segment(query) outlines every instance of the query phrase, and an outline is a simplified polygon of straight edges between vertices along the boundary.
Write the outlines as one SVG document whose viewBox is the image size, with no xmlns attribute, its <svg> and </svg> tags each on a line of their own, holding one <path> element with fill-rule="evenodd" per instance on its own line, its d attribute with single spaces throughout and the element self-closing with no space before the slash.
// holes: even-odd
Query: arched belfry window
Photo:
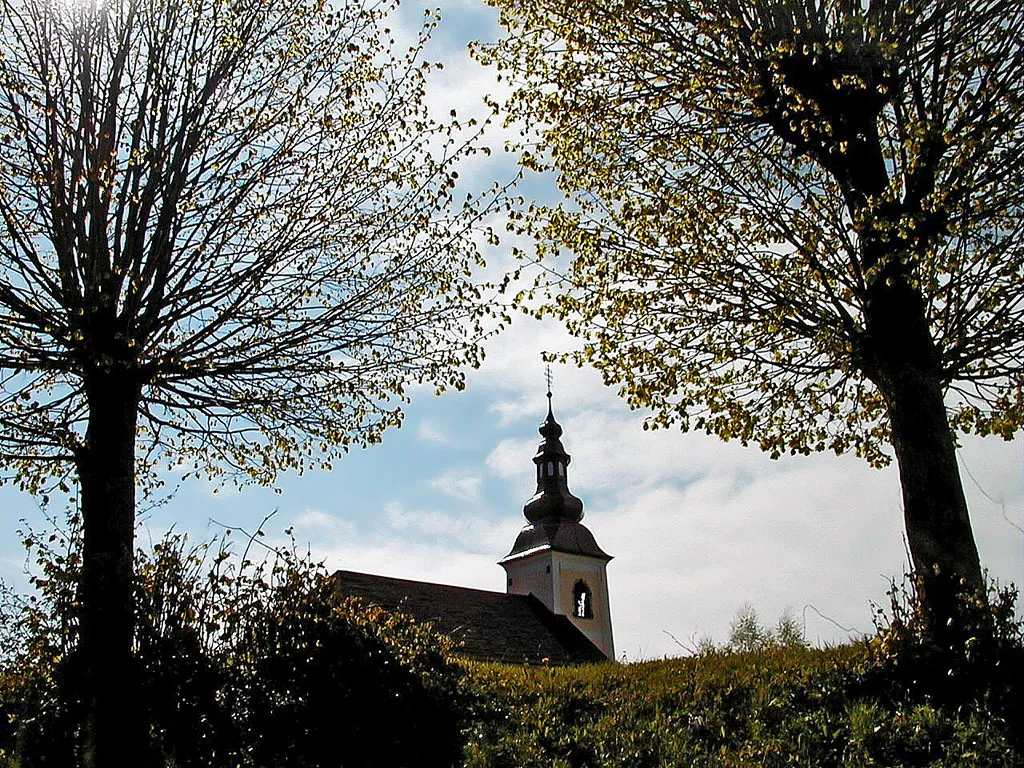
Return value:
<svg viewBox="0 0 1024 768">
<path fill-rule="evenodd" d="M 565 475 L 565 470 L 564 465 L 562 462 L 558 462 L 558 473 L 560 477 L 564 477 Z"/>
<path fill-rule="evenodd" d="M 593 603 L 591 590 L 583 580 L 578 580 L 573 588 L 574 616 L 577 618 L 582 618 L 589 619 L 593 618 Z"/>
<path fill-rule="evenodd" d="M 549 477 L 554 476 L 554 463 L 550 461 L 548 462 L 547 463 L 547 474 Z"/>
</svg>

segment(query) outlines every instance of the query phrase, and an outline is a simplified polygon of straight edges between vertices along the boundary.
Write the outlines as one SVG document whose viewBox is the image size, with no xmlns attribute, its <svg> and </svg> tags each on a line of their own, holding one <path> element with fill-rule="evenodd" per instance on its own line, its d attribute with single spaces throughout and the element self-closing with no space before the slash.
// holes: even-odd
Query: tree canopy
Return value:
<svg viewBox="0 0 1024 768">
<path fill-rule="evenodd" d="M 267 482 L 283 469 L 316 465 L 356 443 L 372 442 L 401 418 L 397 404 L 410 381 L 429 381 L 441 389 L 462 384 L 458 365 L 478 361 L 481 307 L 469 273 L 480 259 L 469 235 L 483 213 L 479 198 L 453 205 L 455 162 L 473 150 L 454 114 L 437 123 L 426 111 L 424 45 L 438 18 L 429 12 L 419 38 L 397 55 L 383 26 L 392 8 L 377 2 L 123 1 L 95 5 L 46 0 L 8 0 L 4 5 L 0 65 L 0 399 L 0 459 L 32 491 L 48 476 L 65 474 L 82 442 L 90 413 L 83 382 L 90 367 L 109 366 L 131 372 L 141 386 L 139 406 L 140 479 L 158 464 Z"/>
<path fill-rule="evenodd" d="M 505 107 L 543 142 L 521 144 L 527 166 L 555 169 L 571 204 L 528 210 L 525 223 L 539 236 L 542 257 L 566 248 L 573 257 L 557 277 L 558 299 L 545 306 L 588 342 L 577 359 L 596 365 L 633 405 L 652 408 L 654 427 L 675 423 L 758 444 L 772 453 L 853 450 L 876 464 L 888 461 L 889 424 L 884 401 L 871 381 L 866 316 L 872 285 L 904 278 L 921 302 L 957 428 L 1009 438 L 1024 420 L 1024 312 L 1022 228 L 1024 126 L 1022 12 L 1012 2 L 841 2 L 806 0 L 767 2 L 498 2 L 509 37 L 494 47 L 477 47 L 478 56 L 512 80 L 516 91 Z"/>
</svg>

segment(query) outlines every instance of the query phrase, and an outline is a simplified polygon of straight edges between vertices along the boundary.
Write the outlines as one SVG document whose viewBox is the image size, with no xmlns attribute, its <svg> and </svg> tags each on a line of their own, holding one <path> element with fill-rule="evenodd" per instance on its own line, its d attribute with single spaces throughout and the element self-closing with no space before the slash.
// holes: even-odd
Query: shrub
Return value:
<svg viewBox="0 0 1024 768">
<path fill-rule="evenodd" d="M 1010 724 L 1018 748 L 1024 747 L 1024 703 L 1020 697 L 1024 686 L 1024 629 L 1015 609 L 1019 593 L 1015 586 L 990 585 L 986 597 L 964 592 L 959 598 L 954 619 L 943 633 L 929 632 L 929 620 L 919 596 L 919 585 L 907 576 L 902 585 L 893 584 L 888 592 L 889 608 L 875 607 L 876 637 L 867 642 L 868 657 L 864 672 L 865 683 L 868 688 L 892 700 L 933 702 L 939 706 L 988 712 Z"/>
<path fill-rule="evenodd" d="M 462 673 L 448 657 L 449 642 L 409 618 L 335 597 L 332 581 L 321 566 L 290 548 L 253 563 L 248 547 L 239 559 L 226 545 L 227 538 L 196 546 L 179 534 L 170 534 L 148 552 L 138 552 L 136 659 L 150 731 L 150 756 L 139 756 L 139 764 L 186 766 L 449 766 L 458 759 L 461 743 L 458 689 Z M 33 581 L 37 594 L 25 599 L 8 592 L 0 610 L 5 655 L 0 676 L 0 706 L 7 730 L 0 732 L 0 751 L 9 766 L 74 765 L 76 707 L 72 696 L 76 631 L 73 606 L 78 562 L 73 534 L 61 554 L 51 541 L 27 537 L 41 568 Z"/>
<path fill-rule="evenodd" d="M 1003 768 L 1024 764 L 1024 755 L 1012 745 L 1012 727 L 989 711 L 941 707 L 929 702 L 871 696 L 864 690 L 860 673 L 868 652 L 863 644 L 826 649 L 781 649 L 646 662 L 638 664 L 551 669 L 472 665 L 470 678 L 480 700 L 468 731 L 465 762 L 467 768 L 606 768 L 702 767 L 769 768 L 807 764 L 816 768 L 989 766 Z"/>
</svg>

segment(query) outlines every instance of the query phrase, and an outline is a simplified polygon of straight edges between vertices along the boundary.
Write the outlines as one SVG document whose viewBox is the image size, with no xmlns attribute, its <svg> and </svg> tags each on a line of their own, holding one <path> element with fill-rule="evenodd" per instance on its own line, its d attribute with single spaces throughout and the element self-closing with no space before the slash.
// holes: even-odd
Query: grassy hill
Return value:
<svg viewBox="0 0 1024 768">
<path fill-rule="evenodd" d="M 533 668 L 470 664 L 468 678 L 475 702 L 465 751 L 467 768 L 707 766 L 988 766 L 1002 768 L 1023 765 L 1019 667 L 1000 670 L 986 682 L 984 672 L 940 668 L 944 665 L 935 658 L 912 662 L 905 650 L 892 655 L 878 641 L 821 650 L 797 648 L 656 661 L 622 666 L 613 664 L 572 668 Z"/>
</svg>

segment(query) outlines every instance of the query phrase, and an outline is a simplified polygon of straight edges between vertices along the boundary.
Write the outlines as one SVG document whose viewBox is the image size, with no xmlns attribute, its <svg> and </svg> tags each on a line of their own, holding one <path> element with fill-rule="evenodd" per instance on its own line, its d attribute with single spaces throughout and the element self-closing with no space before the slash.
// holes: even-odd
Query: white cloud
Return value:
<svg viewBox="0 0 1024 768">
<path fill-rule="evenodd" d="M 446 495 L 465 502 L 479 502 L 482 479 L 477 475 L 454 471 L 449 471 L 430 481 L 430 486 Z"/>
<path fill-rule="evenodd" d="M 669 481 L 680 483 L 711 473 L 728 472 L 740 477 L 754 473 L 774 471 L 777 466 L 754 448 L 745 448 L 737 443 L 726 443 L 699 433 L 684 434 L 677 430 L 643 431 L 644 414 L 631 411 L 613 395 L 602 407 L 591 407 L 564 420 L 565 435 L 562 439 L 573 458 L 572 482 L 580 488 L 602 491 L 636 483 L 651 485 Z"/>
<path fill-rule="evenodd" d="M 451 434 L 435 423 L 432 419 L 425 417 L 419 421 L 417 428 L 417 437 L 424 442 L 434 443 L 444 446 L 450 446 L 455 444 L 455 440 Z"/>
<path fill-rule="evenodd" d="M 296 539 L 301 542 L 308 540 L 316 558 L 323 559 L 328 570 L 343 569 L 501 591 L 505 579 L 496 562 L 510 547 L 520 522 L 510 517 L 492 523 L 479 516 L 456 516 L 432 510 L 406 508 L 401 502 L 394 501 L 384 505 L 378 528 L 360 532 L 350 523 L 326 512 L 308 510 L 296 517 L 294 524 Z"/>
<path fill-rule="evenodd" d="M 532 478 L 534 474 L 533 466 L 529 459 L 534 453 L 537 440 L 516 438 L 501 440 L 485 459 L 486 465 L 492 473 L 503 479 L 512 479 L 520 481 L 526 478 Z"/>
<path fill-rule="evenodd" d="M 333 541 L 350 541 L 356 537 L 356 530 L 354 525 L 349 521 L 337 517 L 321 510 L 307 509 L 295 518 L 294 523 L 295 528 L 308 534 L 312 530 L 320 541 L 326 538 Z"/>
<path fill-rule="evenodd" d="M 614 511 L 594 511 L 589 518 L 599 540 L 617 559 L 612 563 L 610 577 L 619 648 L 632 658 L 679 653 L 667 631 L 683 640 L 708 635 L 723 640 L 735 610 L 749 600 L 767 621 L 773 621 L 788 604 L 801 610 L 808 603 L 846 625 L 869 630 L 868 601 L 885 593 L 882 575 L 897 575 L 902 569 L 899 516 L 884 476 L 835 461 L 759 475 L 749 482 L 730 472 L 705 476 L 682 489 L 660 487 L 626 496 Z M 833 626 L 812 623 L 807 627 L 812 639 L 841 640 Z"/>
<path fill-rule="evenodd" d="M 502 592 L 505 577 L 495 562 L 497 558 L 482 554 L 460 551 L 441 545 L 394 540 L 362 546 L 342 546 L 325 551 L 326 566 L 331 570 L 342 569 L 374 574 Z"/>
<path fill-rule="evenodd" d="M 570 335 L 558 322 L 542 321 L 518 313 L 513 316 L 513 323 L 497 340 L 487 347 L 487 356 L 479 369 L 467 375 L 467 388 L 491 393 L 494 399 L 489 410 L 499 415 L 499 426 L 503 427 L 527 418 L 538 425 L 546 414 L 544 352 L 561 353 L 579 348 L 581 342 Z M 556 416 L 561 421 L 571 414 L 589 407 L 605 406 L 609 403 L 625 408 L 610 390 L 602 384 L 599 374 L 591 369 L 581 369 L 569 364 L 551 364 L 553 376 L 553 403 Z"/>
<path fill-rule="evenodd" d="M 602 546 L 616 557 L 609 569 L 617 647 L 631 658 L 654 657 L 682 652 L 666 632 L 687 643 L 706 634 L 723 641 L 736 610 L 747 600 L 757 608 L 766 622 L 774 622 L 788 605 L 799 618 L 806 616 L 808 637 L 815 641 L 841 642 L 848 634 L 819 614 L 860 632 L 872 631 L 870 601 L 883 602 L 889 579 L 900 578 L 906 567 L 901 501 L 897 470 L 874 471 L 852 458 L 821 455 L 765 464 L 754 471 L 715 469 L 683 488 L 666 482 L 646 489 L 642 483 L 623 486 L 611 507 L 591 511 L 587 520 Z M 988 509 L 969 491 L 974 527 L 984 562 L 999 579 L 1021 581 L 1023 537 L 1004 521 L 999 510 Z M 1020 446 L 970 445 L 991 466 L 1012 464 L 999 451 L 1019 454 Z M 1020 481 L 1002 487 L 1020 503 Z"/>
</svg>

